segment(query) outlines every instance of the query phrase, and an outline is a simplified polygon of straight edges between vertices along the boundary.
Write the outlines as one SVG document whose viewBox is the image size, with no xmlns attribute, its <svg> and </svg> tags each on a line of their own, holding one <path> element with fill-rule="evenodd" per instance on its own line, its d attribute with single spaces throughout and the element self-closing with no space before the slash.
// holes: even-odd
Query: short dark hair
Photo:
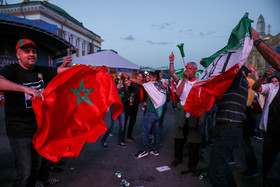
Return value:
<svg viewBox="0 0 280 187">
<path fill-rule="evenodd" d="M 274 76 L 269 77 L 268 83 L 269 82 L 270 83 L 273 78 L 275 78 L 279 81 L 277 82 L 280 82 L 279 79 L 279 77 L 274 75 Z"/>
<path fill-rule="evenodd" d="M 245 66 L 244 65 L 240 68 L 242 69 L 240 70 L 245 72 L 245 76 L 247 77 L 249 72 L 249 69 Z"/>
<path fill-rule="evenodd" d="M 156 72 L 150 72 L 149 74 L 151 75 L 149 76 L 156 77 L 157 81 L 159 78 L 159 74 Z"/>
<path fill-rule="evenodd" d="M 157 73 L 157 82 L 160 78 L 159 73 L 160 75 L 161 71 L 162 70 L 155 70 L 155 73 Z"/>
<path fill-rule="evenodd" d="M 161 73 L 161 70 L 155 70 L 156 73 Z"/>
</svg>

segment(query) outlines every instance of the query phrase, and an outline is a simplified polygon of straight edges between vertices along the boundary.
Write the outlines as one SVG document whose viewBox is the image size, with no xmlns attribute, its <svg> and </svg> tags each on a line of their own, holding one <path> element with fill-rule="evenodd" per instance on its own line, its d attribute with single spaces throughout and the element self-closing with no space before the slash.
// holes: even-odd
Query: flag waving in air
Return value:
<svg viewBox="0 0 280 187">
<path fill-rule="evenodd" d="M 213 55 L 207 58 L 202 59 L 201 64 L 206 68 L 201 75 L 190 91 L 184 107 L 184 109 L 195 117 L 199 117 L 203 111 L 207 111 L 210 110 L 216 99 L 221 99 L 221 98 L 231 84 L 240 68 L 245 62 L 251 51 L 253 43 L 252 33 L 251 28 L 251 21 L 248 17 L 248 13 L 246 13 L 235 28 L 233 30 L 228 41 L 228 43 L 224 48 L 217 52 Z"/>
<path fill-rule="evenodd" d="M 85 142 L 95 142 L 107 129 L 104 120 L 107 108 L 113 103 L 114 111 L 113 115 L 114 119 L 120 114 L 123 108 L 116 86 L 111 76 L 106 70 L 105 66 L 97 69 L 93 69 L 83 65 L 79 65 L 71 68 L 57 75 L 48 85 L 43 93 L 44 100 L 33 98 L 33 107 L 36 117 L 38 126 L 38 130 L 33 138 L 33 144 L 35 149 L 44 157 L 55 162 L 59 161 L 63 157 L 77 157 L 81 151 L 82 147 Z"/>
</svg>

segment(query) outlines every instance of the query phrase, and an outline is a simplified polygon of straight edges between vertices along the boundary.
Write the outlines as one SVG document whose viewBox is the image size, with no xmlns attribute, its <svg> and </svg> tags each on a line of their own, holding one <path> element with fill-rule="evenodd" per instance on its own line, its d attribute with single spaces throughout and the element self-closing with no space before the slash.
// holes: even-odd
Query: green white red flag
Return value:
<svg viewBox="0 0 280 187">
<path fill-rule="evenodd" d="M 113 118 L 115 119 L 121 112 L 123 108 L 117 89 L 111 75 L 106 70 L 105 66 L 97 69 L 93 69 L 83 65 L 79 65 L 71 68 L 59 74 L 51 81 L 43 92 L 44 100 L 36 98 L 32 98 L 34 111 L 37 119 L 38 130 L 33 138 L 33 144 L 35 149 L 44 157 L 52 161 L 57 162 L 63 157 L 77 157 L 81 151 L 82 147 L 85 142 L 95 142 L 107 129 L 104 119 L 108 107 L 113 103 L 114 109 Z"/>
<path fill-rule="evenodd" d="M 197 81 L 193 86 L 190 91 L 185 104 L 184 109 L 195 117 L 199 117 L 203 111 L 207 111 L 210 110 L 216 99 L 221 99 L 221 98 L 231 84 L 240 68 L 245 62 L 251 51 L 253 43 L 251 27 L 251 21 L 248 17 L 248 13 L 246 13 L 233 30 L 226 46 L 211 56 L 207 58 L 202 59 L 201 64 L 206 68 L 201 75 Z"/>
</svg>

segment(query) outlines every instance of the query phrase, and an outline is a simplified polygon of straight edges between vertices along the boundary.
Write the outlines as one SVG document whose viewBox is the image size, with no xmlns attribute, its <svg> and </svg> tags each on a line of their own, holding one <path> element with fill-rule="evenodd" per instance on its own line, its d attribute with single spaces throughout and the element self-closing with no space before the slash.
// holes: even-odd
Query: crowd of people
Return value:
<svg viewBox="0 0 280 187">
<path fill-rule="evenodd" d="M 143 102 L 144 110 L 144 115 L 142 123 L 142 134 L 141 145 L 135 155 L 135 159 L 142 159 L 150 153 L 155 156 L 160 156 L 160 147 L 164 145 L 163 133 L 164 127 L 163 123 L 168 101 L 176 102 L 176 114 L 174 118 L 174 160 L 170 161 L 171 166 L 175 167 L 183 162 L 183 152 L 186 144 L 189 155 L 187 170 L 180 171 L 182 175 L 190 173 L 197 173 L 200 153 L 210 144 L 209 179 L 213 186 L 236 186 L 229 164 L 234 162 L 233 151 L 241 144 L 243 148 L 247 167 L 243 174 L 244 177 L 254 177 L 260 174 L 253 146 L 251 141 L 253 137 L 263 140 L 263 153 L 262 162 L 263 186 L 277 186 L 280 181 L 279 169 L 280 165 L 279 153 L 280 149 L 279 137 L 280 133 L 280 101 L 279 76 L 272 76 L 275 70 L 280 70 L 280 55 L 267 46 L 259 37 L 258 33 L 252 28 L 253 38 L 255 46 L 272 67 L 266 70 L 265 74 L 259 77 L 255 67 L 251 65 L 249 69 L 243 65 L 236 75 L 232 83 L 221 99 L 216 101 L 210 110 L 203 112 L 200 117 L 196 117 L 187 112 L 183 108 L 190 91 L 197 79 L 196 74 L 198 70 L 196 62 L 190 62 L 186 64 L 182 80 L 175 74 L 174 65 L 174 54 L 169 55 L 170 67 L 170 74 L 173 80 L 177 85 L 176 92 L 169 87 L 172 86 L 161 81 L 162 76 L 160 71 L 150 72 L 145 74 L 139 73 L 136 78 L 129 77 L 126 73 L 122 73 L 119 79 L 115 79 L 117 89 L 124 108 L 116 120 L 111 119 L 111 125 L 108 124 L 108 129 L 101 138 L 101 142 L 104 147 L 108 147 L 107 138 L 116 126 L 119 125 L 118 144 L 121 148 L 126 148 L 126 141 L 135 142 L 134 133 L 139 104 Z M 55 184 L 61 181 L 54 178 L 50 178 L 49 173 L 51 162 L 41 157 L 34 149 L 32 143 L 32 138 L 37 129 L 36 119 L 31 104 L 30 97 L 43 98 L 42 92 L 50 80 L 59 73 L 67 69 L 65 65 L 71 62 L 71 57 L 67 57 L 61 66 L 57 68 L 36 66 L 37 54 L 37 45 L 29 39 L 20 39 L 16 46 L 18 64 L 9 65 L 0 70 L 0 90 L 5 92 L 5 116 L 8 136 L 15 158 L 15 178 L 12 186 L 38 186 L 42 187 L 47 184 Z M 112 114 L 113 107 L 108 108 Z M 251 78 L 254 71 L 255 79 Z"/>
</svg>

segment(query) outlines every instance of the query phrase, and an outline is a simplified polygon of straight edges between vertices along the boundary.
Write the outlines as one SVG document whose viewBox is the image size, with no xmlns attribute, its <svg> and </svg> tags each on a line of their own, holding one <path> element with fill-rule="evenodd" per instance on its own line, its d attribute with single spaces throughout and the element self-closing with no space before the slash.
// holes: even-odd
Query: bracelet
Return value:
<svg viewBox="0 0 280 187">
<path fill-rule="evenodd" d="M 253 43 L 255 44 L 253 45 L 257 47 L 262 41 L 262 39 L 258 38 L 260 39 L 254 41 Z"/>
<path fill-rule="evenodd" d="M 174 64 L 175 63 L 170 61 L 170 64 Z"/>
</svg>

